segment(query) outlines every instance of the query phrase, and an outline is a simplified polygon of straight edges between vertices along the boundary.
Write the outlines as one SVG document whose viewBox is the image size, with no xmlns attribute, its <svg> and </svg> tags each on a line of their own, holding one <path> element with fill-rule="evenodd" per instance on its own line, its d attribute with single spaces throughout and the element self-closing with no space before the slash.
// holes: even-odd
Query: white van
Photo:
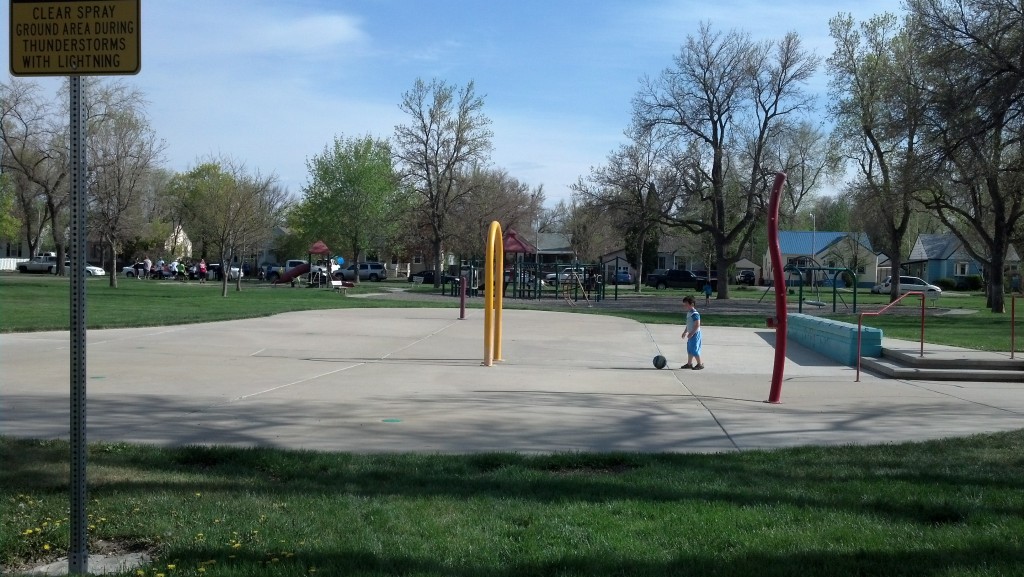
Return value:
<svg viewBox="0 0 1024 577">
<path fill-rule="evenodd" d="M 929 297 L 936 296 L 942 293 L 942 288 L 928 283 L 921 278 L 909 276 L 899 276 L 900 289 L 900 293 L 905 294 L 909 292 L 925 292 Z M 891 283 L 891 276 L 883 283 L 880 293 L 886 293 L 890 291 Z"/>
</svg>

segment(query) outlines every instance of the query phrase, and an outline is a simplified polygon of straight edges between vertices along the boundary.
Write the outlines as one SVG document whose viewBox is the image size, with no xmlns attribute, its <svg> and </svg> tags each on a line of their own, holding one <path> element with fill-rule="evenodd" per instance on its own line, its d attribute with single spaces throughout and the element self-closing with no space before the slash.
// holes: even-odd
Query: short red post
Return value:
<svg viewBox="0 0 1024 577">
<path fill-rule="evenodd" d="M 465 317 L 465 312 L 467 276 L 460 276 L 460 315 L 459 319 L 464 321 Z"/>
</svg>

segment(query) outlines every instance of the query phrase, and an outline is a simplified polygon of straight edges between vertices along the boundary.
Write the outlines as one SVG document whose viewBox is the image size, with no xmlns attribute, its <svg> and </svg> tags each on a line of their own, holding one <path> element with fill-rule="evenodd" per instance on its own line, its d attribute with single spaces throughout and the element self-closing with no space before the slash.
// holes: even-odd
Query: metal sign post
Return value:
<svg viewBox="0 0 1024 577">
<path fill-rule="evenodd" d="M 140 0 L 105 0 L 102 4 L 75 0 L 10 0 L 10 71 L 13 76 L 68 76 L 70 92 L 70 174 L 71 186 L 69 255 L 70 261 L 70 499 L 68 572 L 74 576 L 88 573 L 87 462 L 86 417 L 86 346 L 85 293 L 87 177 L 81 75 L 138 74 L 141 61 Z"/>
<path fill-rule="evenodd" d="M 70 125 L 71 231 L 70 328 L 70 516 L 69 574 L 84 574 L 88 573 L 87 497 L 86 378 L 85 272 L 86 204 L 86 167 L 82 111 L 81 77 L 76 75 L 70 77 Z"/>
</svg>

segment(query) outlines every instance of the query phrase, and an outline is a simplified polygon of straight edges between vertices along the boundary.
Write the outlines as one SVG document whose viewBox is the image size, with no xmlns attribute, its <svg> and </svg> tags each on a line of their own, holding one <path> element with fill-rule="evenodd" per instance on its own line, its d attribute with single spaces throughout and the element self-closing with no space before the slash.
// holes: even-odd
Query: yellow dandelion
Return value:
<svg viewBox="0 0 1024 577">
<path fill-rule="evenodd" d="M 163 573 L 156 573 L 156 576 L 154 577 L 165 577 L 165 574 Z"/>
<path fill-rule="evenodd" d="M 204 573 L 206 572 L 206 568 L 201 566 L 196 570 L 200 573 Z"/>
<path fill-rule="evenodd" d="M 137 569 L 135 573 L 138 576 L 143 576 L 145 575 L 145 571 L 142 569 Z"/>
<path fill-rule="evenodd" d="M 167 567 L 168 570 L 174 570 L 176 567 L 176 565 L 174 564 L 168 564 Z"/>
<path fill-rule="evenodd" d="M 48 544 L 44 544 L 43 547 L 44 550 L 49 551 L 51 548 L 50 544 L 46 543 Z"/>
<path fill-rule="evenodd" d="M 237 549 L 241 547 L 241 543 L 240 543 L 237 542 L 232 545 L 232 548 Z"/>
<path fill-rule="evenodd" d="M 197 492 L 193 495 L 195 495 L 195 497 L 201 497 L 202 495 L 202 493 L 201 492 Z"/>
</svg>

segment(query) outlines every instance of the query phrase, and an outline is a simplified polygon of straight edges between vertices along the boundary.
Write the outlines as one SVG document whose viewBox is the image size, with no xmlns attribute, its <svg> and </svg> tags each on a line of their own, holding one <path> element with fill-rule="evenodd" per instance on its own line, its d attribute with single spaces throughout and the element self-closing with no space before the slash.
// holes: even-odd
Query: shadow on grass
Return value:
<svg viewBox="0 0 1024 577">
<path fill-rule="evenodd" d="M 835 551 L 756 554 L 725 550 L 704 555 L 679 553 L 649 554 L 648 558 L 630 559 L 615 554 L 562 556 L 546 560 L 526 560 L 519 556 L 514 546 L 492 562 L 481 561 L 447 562 L 434 558 L 397 554 L 381 554 L 360 550 L 338 551 L 297 551 L 293 557 L 252 557 L 241 553 L 229 558 L 219 549 L 171 549 L 163 559 L 173 559 L 181 569 L 199 566 L 217 567 L 217 574 L 246 575 L 266 574 L 285 575 L 439 575 L 459 577 L 487 577 L 628 575 L 637 577 L 654 576 L 706 575 L 780 577 L 796 576 L 803 577 L 849 575 L 1020 575 L 1024 557 L 1022 549 L 1006 543 L 967 543 L 953 550 L 872 552 L 868 551 Z M 651 560 L 660 556 L 665 560 Z"/>
<path fill-rule="evenodd" d="M 193 446 L 165 449 L 119 443 L 93 445 L 89 457 L 92 496 L 183 492 L 264 494 L 270 499 L 349 495 L 368 498 L 434 498 L 518 500 L 533 503 L 648 501 L 658 503 L 718 503 L 733 507 L 789 507 L 819 515 L 842 512 L 931 526 L 964 524 L 997 516 L 1024 516 L 1021 492 L 1024 487 L 1024 461 L 1019 457 L 1024 431 L 924 443 L 873 447 L 817 447 L 721 455 L 606 453 L 569 453 L 535 456 L 507 453 L 460 455 L 358 455 L 252 448 Z M 6 465 L 0 473 L 0 485 L 10 494 L 43 490 L 58 493 L 67 487 L 67 443 L 56 441 L 27 441 L 1 438 L 0 457 Z"/>
</svg>

